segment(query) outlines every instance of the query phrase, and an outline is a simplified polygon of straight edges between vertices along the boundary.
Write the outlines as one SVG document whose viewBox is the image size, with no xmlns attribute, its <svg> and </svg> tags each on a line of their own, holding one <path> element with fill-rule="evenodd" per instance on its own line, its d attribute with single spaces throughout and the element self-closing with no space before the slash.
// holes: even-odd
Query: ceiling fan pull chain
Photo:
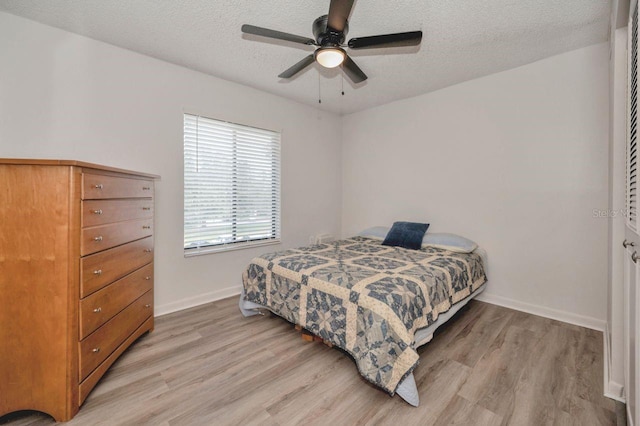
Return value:
<svg viewBox="0 0 640 426">
<path fill-rule="evenodd" d="M 342 75 L 341 78 L 341 93 L 343 97 L 345 95 L 344 90 L 344 75 Z"/>
<path fill-rule="evenodd" d="M 320 73 L 318 73 L 318 103 L 321 104 L 321 88 Z"/>
</svg>

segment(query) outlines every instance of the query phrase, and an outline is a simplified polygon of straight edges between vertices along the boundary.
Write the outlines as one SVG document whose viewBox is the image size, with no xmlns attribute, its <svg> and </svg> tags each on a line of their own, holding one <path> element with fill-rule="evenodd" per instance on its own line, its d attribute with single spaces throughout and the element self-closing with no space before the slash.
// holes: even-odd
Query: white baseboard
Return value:
<svg viewBox="0 0 640 426">
<path fill-rule="evenodd" d="M 215 301 L 236 295 L 240 295 L 242 286 L 238 285 L 191 297 L 186 298 L 176 301 L 156 306 L 154 310 L 154 316 L 156 317 L 179 311 Z"/>
<path fill-rule="evenodd" d="M 616 382 L 610 381 L 605 389 L 604 396 L 617 401 L 624 403 L 626 403 L 626 399 L 623 394 L 624 387 Z"/>
<path fill-rule="evenodd" d="M 486 291 L 476 299 L 484 302 L 501 306 L 552 319 L 604 332 L 605 331 L 606 321 L 601 320 L 572 313 L 518 301 L 489 293 Z"/>
</svg>

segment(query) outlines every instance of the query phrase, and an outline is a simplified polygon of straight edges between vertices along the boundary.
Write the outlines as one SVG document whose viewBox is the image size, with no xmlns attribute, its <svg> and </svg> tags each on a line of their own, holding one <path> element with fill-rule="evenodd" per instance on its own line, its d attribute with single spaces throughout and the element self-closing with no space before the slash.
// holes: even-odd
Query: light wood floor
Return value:
<svg viewBox="0 0 640 426">
<path fill-rule="evenodd" d="M 608 425 L 616 423 L 615 402 L 603 396 L 603 378 L 602 333 L 480 302 L 473 301 L 437 333 L 432 342 L 420 349 L 421 361 L 415 372 L 421 403 L 419 408 L 411 407 L 397 396 L 392 398 L 367 383 L 357 372 L 354 362 L 344 353 L 321 344 L 304 342 L 290 324 L 274 316 L 242 318 L 235 297 L 158 318 L 155 331 L 141 338 L 110 370 L 69 425 L 125 424 L 130 425 L 272 425 L 319 424 L 336 426 L 358 424 L 423 425 Z M 21 425 L 52 424 L 53 420 L 41 414 L 24 412 L 0 418 L 0 423 Z"/>
</svg>

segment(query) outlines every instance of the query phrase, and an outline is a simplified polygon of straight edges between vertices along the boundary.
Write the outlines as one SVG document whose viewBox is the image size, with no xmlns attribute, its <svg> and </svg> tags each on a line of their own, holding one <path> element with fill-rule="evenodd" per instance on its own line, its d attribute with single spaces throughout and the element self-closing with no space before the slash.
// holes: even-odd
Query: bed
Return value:
<svg viewBox="0 0 640 426">
<path fill-rule="evenodd" d="M 349 353 L 354 359 L 361 376 L 392 396 L 396 393 L 411 405 L 418 406 L 419 398 L 412 372 L 420 360 L 416 348 L 431 340 L 434 331 L 470 300 L 484 290 L 486 282 L 485 270 L 486 254 L 479 248 L 470 253 L 460 253 L 433 246 L 424 246 L 418 250 L 384 246 L 380 239 L 363 236 L 356 236 L 343 240 L 266 254 L 253 259 L 243 274 L 243 289 L 239 304 L 244 316 L 256 315 L 263 308 L 305 329 Z"/>
</svg>

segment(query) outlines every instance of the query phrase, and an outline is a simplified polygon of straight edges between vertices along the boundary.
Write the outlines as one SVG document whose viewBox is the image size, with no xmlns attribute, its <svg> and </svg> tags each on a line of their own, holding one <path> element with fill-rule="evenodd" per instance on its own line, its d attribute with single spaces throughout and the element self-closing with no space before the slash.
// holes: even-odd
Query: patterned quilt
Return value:
<svg viewBox="0 0 640 426">
<path fill-rule="evenodd" d="M 383 246 L 379 240 L 362 237 L 355 237 L 335 242 L 266 254 L 254 259 L 242 275 L 246 300 L 265 306 L 274 313 L 308 330 L 348 352 L 355 360 L 360 373 L 368 380 L 393 395 L 398 385 L 417 366 L 419 355 L 413 347 L 415 331 L 433 323 L 439 315 L 483 285 L 486 280 L 480 256 L 476 253 L 462 254 L 431 247 L 414 250 Z"/>
</svg>

